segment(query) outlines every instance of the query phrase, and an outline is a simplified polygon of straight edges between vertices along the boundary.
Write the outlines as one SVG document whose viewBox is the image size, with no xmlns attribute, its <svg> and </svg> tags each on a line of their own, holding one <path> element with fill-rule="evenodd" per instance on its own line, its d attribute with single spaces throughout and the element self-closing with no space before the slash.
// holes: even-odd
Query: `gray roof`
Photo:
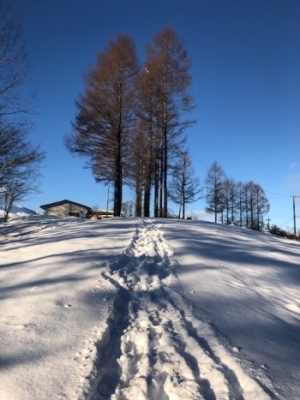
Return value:
<svg viewBox="0 0 300 400">
<path fill-rule="evenodd" d="M 92 208 L 90 207 L 76 202 L 66 199 L 63 200 L 47 204 L 41 205 L 40 208 L 45 210 L 46 209 L 57 206 L 62 205 L 67 203 L 71 203 L 81 207 L 88 209 Z"/>
</svg>

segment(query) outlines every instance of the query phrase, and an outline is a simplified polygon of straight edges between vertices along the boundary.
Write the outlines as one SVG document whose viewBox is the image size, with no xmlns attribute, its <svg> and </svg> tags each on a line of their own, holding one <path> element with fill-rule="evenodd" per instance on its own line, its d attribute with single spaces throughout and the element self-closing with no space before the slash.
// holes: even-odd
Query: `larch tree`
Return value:
<svg viewBox="0 0 300 400">
<path fill-rule="evenodd" d="M 210 213 L 214 213 L 215 217 L 215 223 L 217 223 L 217 216 L 219 213 L 223 213 L 224 209 L 224 190 L 223 186 L 226 176 L 224 171 L 217 161 L 215 161 L 208 170 L 207 175 L 205 182 L 206 190 L 206 203 L 207 201 L 206 211 Z"/>
<path fill-rule="evenodd" d="M 124 165 L 130 151 L 130 140 L 136 118 L 136 105 L 137 101 L 136 94 L 137 81 L 139 76 L 139 68 L 133 40 L 128 35 L 119 34 L 115 41 L 110 41 L 105 50 L 98 55 L 95 67 L 89 67 L 84 75 L 85 91 L 80 95 L 76 105 L 78 110 L 72 125 L 72 132 L 65 137 L 65 144 L 71 153 L 86 157 L 88 161 L 86 166 L 91 168 L 96 182 L 110 183 L 114 184 L 114 215 L 118 217 L 121 213 L 122 201 L 122 192 L 124 177 Z"/>
<path fill-rule="evenodd" d="M 234 223 L 235 219 L 236 210 L 237 192 L 237 188 L 236 184 L 234 180 L 229 178 L 226 178 L 223 183 L 224 205 L 224 210 L 226 214 L 226 222 L 227 224 L 232 223 Z"/>
<path fill-rule="evenodd" d="M 144 217 L 150 217 L 150 210 L 151 188 L 158 175 L 156 171 L 157 161 L 156 163 L 158 150 L 157 147 L 158 124 L 157 111 L 158 108 L 155 93 L 155 88 L 153 84 L 153 76 L 154 70 L 149 71 L 146 66 L 142 69 L 138 86 L 138 107 L 139 127 L 143 128 L 144 145 L 143 146 L 143 168 L 144 172 L 143 177 L 143 213 Z M 139 185 L 136 181 L 134 184 Z M 158 206 L 154 208 L 158 209 Z"/>
<path fill-rule="evenodd" d="M 263 216 L 269 212 L 270 206 L 269 202 L 265 193 L 263 189 L 259 184 L 255 184 L 254 188 L 253 189 L 255 199 L 256 215 L 256 222 L 255 229 L 260 230 L 264 227 Z"/>
<path fill-rule="evenodd" d="M 215 214 L 215 222 L 217 222 L 217 215 L 221 213 L 221 223 L 224 224 L 224 213 L 227 224 L 236 221 L 241 226 L 256 230 L 261 230 L 264 225 L 263 217 L 269 212 L 270 206 L 269 202 L 263 189 L 260 185 L 252 181 L 244 183 L 240 181 L 236 183 L 233 179 L 227 178 L 225 173 L 221 166 L 215 161 L 211 166 L 208 171 L 205 183 L 206 185 L 206 200 L 207 204 L 206 211 Z"/>
<path fill-rule="evenodd" d="M 249 181 L 245 183 L 244 183 L 242 187 L 242 194 L 243 214 L 243 225 L 249 228 L 252 228 L 254 224 L 254 208 L 252 190 L 254 183 L 253 181 Z"/>
<path fill-rule="evenodd" d="M 236 200 L 235 205 L 237 210 L 238 216 L 239 226 L 242 227 L 243 225 L 243 183 L 240 181 L 239 180 L 236 184 Z"/>
<path fill-rule="evenodd" d="M 245 226 L 255 230 L 260 230 L 263 226 L 263 216 L 268 212 L 270 207 L 269 202 L 266 196 L 264 191 L 260 185 L 251 181 L 244 184 L 244 196 Z"/>
<path fill-rule="evenodd" d="M 173 170 L 172 177 L 169 187 L 169 197 L 175 204 L 179 204 L 179 211 L 178 218 L 181 218 L 181 211 L 182 209 L 182 218 L 185 219 L 185 213 L 186 205 L 195 202 L 201 198 L 202 187 L 201 189 L 200 184 L 199 178 L 195 177 L 194 170 L 192 166 L 191 160 L 187 151 L 179 153 L 178 161 Z"/>
<path fill-rule="evenodd" d="M 139 95 L 144 99 L 140 104 L 140 114 L 148 123 L 149 134 L 148 138 L 145 201 L 145 210 L 149 211 L 150 188 L 151 182 L 154 182 L 154 216 L 167 217 L 168 203 L 168 175 L 170 170 L 171 160 L 183 143 L 182 133 L 193 122 L 182 118 L 183 114 L 190 112 L 193 107 L 193 100 L 188 91 L 191 84 L 191 78 L 189 70 L 191 64 L 185 49 L 175 30 L 169 28 L 165 28 L 154 35 L 152 43 L 145 48 L 147 53 L 142 75 L 142 82 Z"/>
</svg>

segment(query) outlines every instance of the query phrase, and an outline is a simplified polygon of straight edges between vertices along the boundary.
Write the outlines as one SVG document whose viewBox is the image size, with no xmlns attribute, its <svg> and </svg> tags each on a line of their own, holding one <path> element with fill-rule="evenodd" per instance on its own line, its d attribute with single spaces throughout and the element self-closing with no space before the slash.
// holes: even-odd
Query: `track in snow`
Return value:
<svg viewBox="0 0 300 400">
<path fill-rule="evenodd" d="M 148 221 L 138 227 L 132 242 L 123 255 L 109 265 L 109 271 L 102 274 L 102 279 L 108 280 L 117 288 L 118 294 L 115 300 L 107 326 L 107 333 L 101 341 L 96 343 L 98 354 L 96 368 L 98 376 L 92 381 L 89 393 L 85 396 L 85 400 L 104 400 L 108 399 L 119 400 L 164 400 L 173 399 L 196 400 L 200 399 L 209 400 L 259 400 L 272 398 L 252 379 L 246 375 L 238 364 L 218 341 L 210 326 L 203 321 L 195 320 L 190 309 L 180 295 L 170 288 L 170 284 L 175 282 L 176 278 L 173 272 L 172 251 L 159 229 L 159 225 Z"/>
</svg>

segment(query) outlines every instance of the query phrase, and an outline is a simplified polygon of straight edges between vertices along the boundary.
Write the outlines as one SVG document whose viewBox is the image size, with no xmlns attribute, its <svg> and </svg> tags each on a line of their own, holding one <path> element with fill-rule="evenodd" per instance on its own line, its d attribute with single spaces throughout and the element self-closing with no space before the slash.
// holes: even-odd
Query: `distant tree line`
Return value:
<svg viewBox="0 0 300 400">
<path fill-rule="evenodd" d="M 214 214 L 216 223 L 219 219 L 222 224 L 228 224 L 232 223 L 256 230 L 261 230 L 264 226 L 264 216 L 268 213 L 270 206 L 269 202 L 263 189 L 260 185 L 252 181 L 246 182 L 236 182 L 234 179 L 227 177 L 223 169 L 218 162 L 215 161 L 208 170 L 205 182 L 206 194 L 206 211 Z"/>
<path fill-rule="evenodd" d="M 190 61 L 182 42 L 172 28 L 165 28 L 154 35 L 152 42 L 146 46 L 146 59 L 141 66 L 137 58 L 133 39 L 126 34 L 119 34 L 115 41 L 110 41 L 105 50 L 98 55 L 95 66 L 89 66 L 84 76 L 85 89 L 76 102 L 77 112 L 72 125 L 72 132 L 65 137 L 65 145 L 71 153 L 85 157 L 87 161 L 86 166 L 91 169 L 96 181 L 114 185 L 114 215 L 121 215 L 123 185 L 129 186 L 135 192 L 135 216 L 150 216 L 150 208 L 153 208 L 155 217 L 168 217 L 168 200 L 172 199 L 185 211 L 185 204 L 196 199 L 199 191 L 197 180 L 187 183 L 186 170 L 190 168 L 188 154 L 184 149 L 185 138 L 182 133 L 194 122 L 183 117 L 193 108 L 193 100 L 188 91 L 191 84 L 191 77 L 189 73 Z M 174 171 L 180 171 L 181 181 L 175 178 Z M 173 172 L 172 184 L 169 183 Z"/>
<path fill-rule="evenodd" d="M 44 153 L 40 150 L 39 146 L 33 146 L 28 139 L 28 135 L 33 125 L 23 116 L 29 113 L 29 100 L 24 101 L 19 91 L 20 85 L 22 85 L 26 76 L 28 69 L 27 54 L 23 38 L 23 33 L 15 7 L 7 1 L 0 0 L 0 120 L 0 201 L 4 207 L 4 221 L 6 221 L 14 201 L 20 200 L 32 193 L 38 191 L 39 166 L 44 158 Z"/>
</svg>

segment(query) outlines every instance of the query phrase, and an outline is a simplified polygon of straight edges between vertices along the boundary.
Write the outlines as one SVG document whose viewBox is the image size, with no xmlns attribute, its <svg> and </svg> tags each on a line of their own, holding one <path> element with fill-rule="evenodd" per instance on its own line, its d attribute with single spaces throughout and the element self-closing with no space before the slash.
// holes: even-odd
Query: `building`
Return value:
<svg viewBox="0 0 300 400">
<path fill-rule="evenodd" d="M 44 215 L 53 216 L 71 216 L 83 218 L 89 218 L 92 213 L 92 209 L 89 207 L 66 199 L 61 201 L 51 203 L 39 206 L 44 210 Z"/>
</svg>

